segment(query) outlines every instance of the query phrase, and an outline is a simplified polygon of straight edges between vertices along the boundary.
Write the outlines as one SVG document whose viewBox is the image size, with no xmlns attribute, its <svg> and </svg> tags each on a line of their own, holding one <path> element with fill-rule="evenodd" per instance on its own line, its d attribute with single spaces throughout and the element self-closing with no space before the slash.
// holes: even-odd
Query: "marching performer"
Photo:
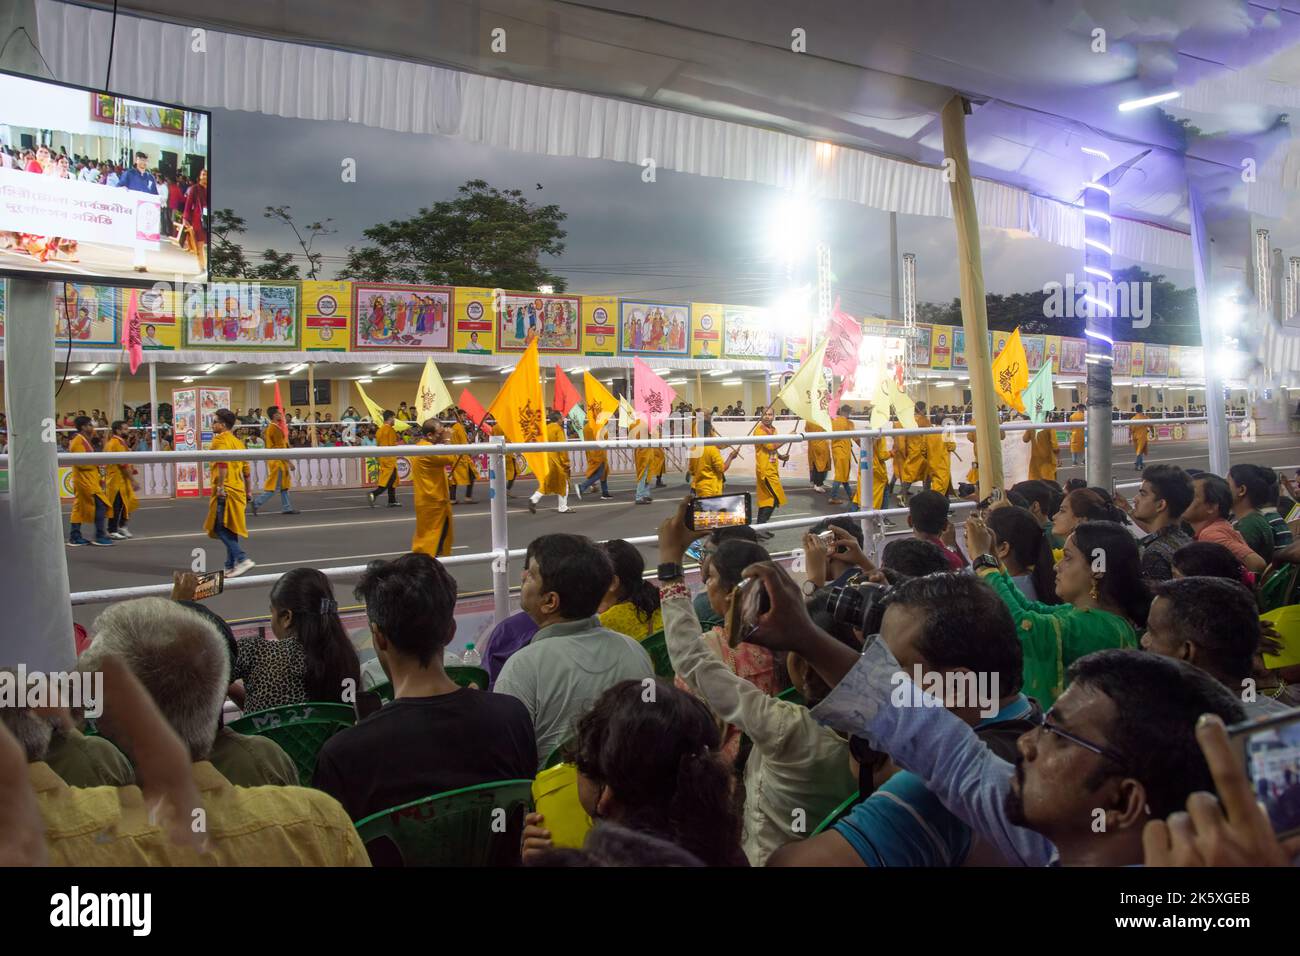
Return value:
<svg viewBox="0 0 1300 956">
<path fill-rule="evenodd" d="M 1054 429 L 1048 428 L 1026 430 L 1021 440 L 1031 445 L 1028 472 L 1029 480 L 1043 479 L 1055 482 L 1058 468 L 1056 435 Z"/>
<path fill-rule="evenodd" d="M 267 474 L 263 487 L 263 492 L 251 499 L 251 510 L 255 516 L 259 514 L 259 508 L 266 503 L 278 489 L 281 497 L 281 514 L 296 514 L 300 512 L 293 508 L 289 495 L 289 489 L 292 484 L 291 472 L 297 469 L 295 464 L 287 460 L 269 460 L 267 464 Z M 269 423 L 263 431 L 264 446 L 269 449 L 288 448 L 287 430 L 282 409 L 277 406 L 270 406 L 267 410 Z"/>
<path fill-rule="evenodd" d="M 504 456 L 507 482 L 507 497 L 515 497 L 511 492 L 520 469 L 517 455 L 510 454 Z M 493 437 L 508 438 L 498 422 L 494 420 L 491 432 Z"/>
<path fill-rule="evenodd" d="M 444 455 L 412 456 L 412 480 L 416 525 L 410 551 L 424 553 L 434 557 L 450 555 L 454 541 L 453 523 L 450 509 L 447 468 L 455 467 L 458 456 Z M 448 444 L 448 432 L 438 418 L 429 418 L 421 425 L 422 437 L 418 444 L 424 445 Z"/>
<path fill-rule="evenodd" d="M 543 495 L 556 494 L 558 501 L 558 513 L 566 514 L 572 511 L 567 504 L 568 486 L 571 466 L 568 453 L 564 451 L 548 453 L 547 472 L 544 480 L 530 498 L 529 511 L 536 514 L 536 506 Z M 547 442 L 567 442 L 560 412 L 553 410 L 548 415 Z"/>
<path fill-rule="evenodd" d="M 612 499 L 607 483 L 609 474 L 607 453 L 606 449 L 591 449 L 586 452 L 586 479 L 577 486 L 577 493 L 580 499 L 583 492 L 593 487 L 597 482 L 601 486 L 601 499 Z M 602 439 L 607 431 L 608 421 L 598 432 L 592 420 L 588 418 L 583 429 L 583 436 L 586 441 L 597 441 Z"/>
<path fill-rule="evenodd" d="M 212 493 L 204 529 L 209 536 L 221 540 L 227 551 L 225 570 L 228 577 L 239 576 L 255 566 L 255 562 L 246 555 L 239 542 L 240 537 L 248 537 L 246 521 L 248 466 L 246 462 L 230 461 L 211 462 L 210 479 Z M 221 408 L 214 413 L 212 428 L 214 435 L 210 445 L 210 450 L 243 450 L 245 445 L 233 432 L 237 419 L 231 409 Z"/>
<path fill-rule="evenodd" d="M 810 481 L 814 491 L 825 494 L 826 490 L 824 483 L 831 464 L 830 442 L 823 440 L 809 440 L 807 444 Z M 823 427 L 808 420 L 805 424 L 805 433 L 826 432 Z"/>
<path fill-rule="evenodd" d="M 139 505 L 135 492 L 135 479 L 136 469 L 130 464 L 109 464 L 105 470 L 107 496 L 111 503 L 108 521 L 108 534 L 110 538 L 125 539 L 133 537 L 127 526 L 130 515 Z M 119 420 L 112 423 L 110 435 L 104 446 L 105 452 L 122 453 L 129 451 L 126 441 L 128 434 L 126 422 Z"/>
<path fill-rule="evenodd" d="M 473 489 L 478 473 L 471 455 L 455 455 L 450 487 L 450 501 L 452 505 L 458 504 L 457 495 L 457 487 L 465 486 L 465 503 L 474 504 Z M 469 434 L 467 430 L 467 417 L 463 409 L 457 407 L 453 409 L 456 422 L 451 426 L 450 437 L 450 445 L 470 445 Z"/>
<path fill-rule="evenodd" d="M 693 460 L 693 491 L 696 497 L 709 497 L 723 494 L 726 470 L 734 456 L 724 462 L 717 446 L 703 446 L 698 449 L 700 453 Z M 712 422 L 706 419 L 704 423 L 704 437 L 713 437 Z"/>
<path fill-rule="evenodd" d="M 788 461 L 789 453 L 782 453 L 782 445 L 775 443 L 755 445 L 758 516 L 755 524 L 764 524 L 770 519 L 776 508 L 784 505 L 786 498 L 780 481 L 779 462 Z M 755 429 L 755 435 L 776 435 L 773 409 L 770 405 L 764 410 L 761 422 Z"/>
<path fill-rule="evenodd" d="M 69 546 L 81 546 L 92 544 L 99 546 L 113 546 L 113 539 L 108 536 L 105 524 L 111 505 L 100 468 L 93 465 L 73 466 L 73 488 L 75 497 L 70 520 Z M 94 453 L 92 442 L 94 431 L 92 418 L 80 414 L 73 420 L 77 433 L 69 443 L 69 453 Z M 81 524 L 88 520 L 94 521 L 95 537 L 89 541 L 82 535 Z"/>
<path fill-rule="evenodd" d="M 831 442 L 831 452 L 834 471 L 830 497 L 827 502 L 832 505 L 842 504 L 851 497 L 848 484 L 850 476 L 854 442 L 849 439 L 836 439 Z M 853 408 L 842 404 L 832 422 L 832 431 L 836 432 L 853 430 L 854 426 L 848 416 L 853 414 Z"/>
<path fill-rule="evenodd" d="M 1130 426 L 1130 440 L 1133 444 L 1136 455 L 1135 464 L 1135 470 L 1141 472 L 1144 467 L 1144 460 L 1151 434 L 1151 427 L 1144 425 Z M 1133 417 L 1129 421 L 1143 421 L 1148 420 L 1141 404 L 1136 404 Z"/>
<path fill-rule="evenodd" d="M 1073 465 L 1080 465 L 1080 456 L 1085 452 L 1086 442 L 1086 429 L 1080 428 L 1070 430 L 1070 449 Z M 1078 404 L 1068 420 L 1074 422 L 1085 422 L 1087 417 L 1084 404 Z"/>
<path fill-rule="evenodd" d="M 378 458 L 379 472 L 377 487 L 368 493 L 369 504 L 373 509 L 377 497 L 386 490 L 388 497 L 387 507 L 399 507 L 395 490 L 398 482 L 397 469 L 397 459 L 394 457 Z M 383 414 L 383 422 L 376 434 L 376 442 L 378 446 L 390 447 L 400 444 L 398 435 L 393 425 L 396 415 L 392 410 L 385 410 Z"/>
</svg>

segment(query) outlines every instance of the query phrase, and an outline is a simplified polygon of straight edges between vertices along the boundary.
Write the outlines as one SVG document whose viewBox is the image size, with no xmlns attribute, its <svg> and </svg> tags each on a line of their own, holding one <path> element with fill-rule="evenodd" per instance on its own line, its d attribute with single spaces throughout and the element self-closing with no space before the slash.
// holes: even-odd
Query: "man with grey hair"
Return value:
<svg viewBox="0 0 1300 956">
<path fill-rule="evenodd" d="M 322 792 L 299 787 L 235 787 L 208 761 L 230 675 L 229 655 L 217 629 L 199 613 L 163 598 L 145 598 L 113 604 L 96 619 L 94 640 L 79 660 L 79 668 L 92 671 L 105 655 L 117 656 L 142 683 L 163 716 L 190 752 L 194 782 L 203 798 L 205 830 L 213 862 L 224 865 L 333 866 L 369 866 L 369 859 L 350 819 L 338 801 Z"/>
</svg>

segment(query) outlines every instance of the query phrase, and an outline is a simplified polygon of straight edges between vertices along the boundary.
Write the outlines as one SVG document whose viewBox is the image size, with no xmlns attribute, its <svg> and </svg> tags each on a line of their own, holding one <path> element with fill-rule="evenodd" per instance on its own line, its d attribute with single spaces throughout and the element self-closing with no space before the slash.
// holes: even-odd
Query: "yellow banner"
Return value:
<svg viewBox="0 0 1300 956">
<path fill-rule="evenodd" d="M 181 296 L 173 289 L 139 290 L 137 300 L 137 313 L 139 317 L 143 349 L 156 351 L 175 350 L 181 348 L 181 332 L 177 318 L 178 312 L 183 313 L 183 307 L 177 307 Z"/>
<path fill-rule="evenodd" d="M 1051 364 L 1051 368 L 1054 375 L 1060 372 L 1060 367 L 1062 348 L 1062 337 L 1057 335 L 1046 335 L 1046 354 Z"/>
<path fill-rule="evenodd" d="M 615 354 L 617 346 L 617 332 L 618 298 L 613 296 L 582 296 L 583 353 L 587 356 L 611 356 Z"/>
<path fill-rule="evenodd" d="M 323 281 L 307 280 L 302 283 L 303 337 L 303 348 L 308 351 L 317 350 L 348 351 L 352 302 L 352 283 L 347 281 Z"/>
<path fill-rule="evenodd" d="M 454 333 L 454 350 L 459 353 L 476 354 L 491 354 L 495 347 L 493 293 L 491 289 L 476 287 L 456 287 L 453 300 L 455 318 Z"/>
<path fill-rule="evenodd" d="M 721 353 L 723 318 L 723 306 L 715 303 L 691 303 L 692 331 L 691 358 L 718 359 Z"/>
<path fill-rule="evenodd" d="M 535 337 L 525 349 L 518 363 L 489 407 L 489 411 L 512 443 L 541 442 L 546 440 L 546 408 L 540 372 L 538 343 Z M 548 455 L 544 453 L 526 453 L 525 457 L 531 469 L 537 477 L 540 487 L 548 473 Z"/>
<path fill-rule="evenodd" d="M 952 367 L 953 341 L 953 327 L 941 325 L 934 325 L 932 331 L 930 368 L 937 370 L 947 370 Z"/>
<path fill-rule="evenodd" d="M 1142 377 L 1145 373 L 1145 343 L 1133 342 L 1130 346 L 1130 369 L 1128 374 L 1135 377 Z"/>
</svg>

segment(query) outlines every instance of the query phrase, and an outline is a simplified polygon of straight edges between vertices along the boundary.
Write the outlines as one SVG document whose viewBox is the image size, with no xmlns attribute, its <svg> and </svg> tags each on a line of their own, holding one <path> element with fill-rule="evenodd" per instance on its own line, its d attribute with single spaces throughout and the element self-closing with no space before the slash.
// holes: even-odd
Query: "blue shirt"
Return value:
<svg viewBox="0 0 1300 956">
<path fill-rule="evenodd" d="M 123 172 L 117 181 L 116 185 L 130 190 L 157 195 L 157 185 L 154 176 L 148 172 L 142 173 L 132 168 Z"/>
<path fill-rule="evenodd" d="M 511 655 L 529 643 L 538 629 L 536 624 L 526 612 L 520 611 L 508 617 L 495 627 L 488 638 L 485 657 L 483 663 L 489 677 L 489 690 L 492 689 L 502 668 Z"/>
<path fill-rule="evenodd" d="M 939 799 L 915 773 L 904 770 L 895 774 L 865 801 L 859 804 L 833 827 L 853 848 L 867 866 L 913 866 L 936 867 L 959 866 L 964 862 L 972 843 L 970 828 L 943 806 Z M 1031 710 L 1028 699 L 1021 693 L 992 717 L 980 721 L 976 728 L 1025 717 Z"/>
</svg>

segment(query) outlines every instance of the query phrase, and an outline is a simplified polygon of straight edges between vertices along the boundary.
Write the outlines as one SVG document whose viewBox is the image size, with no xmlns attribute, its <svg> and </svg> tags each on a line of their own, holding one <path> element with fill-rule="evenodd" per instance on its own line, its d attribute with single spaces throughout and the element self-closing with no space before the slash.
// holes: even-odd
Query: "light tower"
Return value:
<svg viewBox="0 0 1300 956">
<path fill-rule="evenodd" d="M 920 357 L 918 353 L 918 332 L 916 320 L 916 255 L 911 253 L 903 253 L 903 274 L 902 293 L 904 353 L 904 386 L 909 389 L 917 380 L 916 369 L 920 363 Z"/>
</svg>

